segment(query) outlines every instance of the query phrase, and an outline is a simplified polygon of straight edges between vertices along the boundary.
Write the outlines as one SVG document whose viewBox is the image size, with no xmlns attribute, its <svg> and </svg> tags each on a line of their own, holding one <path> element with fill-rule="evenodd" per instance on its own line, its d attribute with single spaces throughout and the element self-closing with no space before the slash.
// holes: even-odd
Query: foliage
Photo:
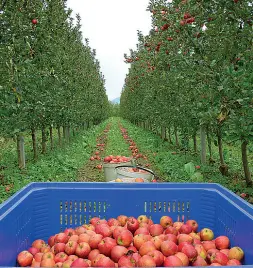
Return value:
<svg viewBox="0 0 253 268">
<path fill-rule="evenodd" d="M 103 76 L 100 71 L 99 63 L 96 59 L 96 52 L 90 48 L 88 40 L 83 44 L 83 38 L 80 30 L 81 26 L 80 15 L 76 17 L 76 25 L 71 15 L 71 11 L 66 8 L 66 1 L 57 0 L 53 1 L 49 0 L 21 1 L 10 0 L 4 2 L 0 16 L 0 26 L 3 34 L 0 43 L 0 66 L 1 70 L 0 79 L 0 104 L 1 108 L 0 115 L 0 130 L 2 136 L 13 136 L 17 133 L 33 128 L 38 129 L 50 126 L 76 126 L 88 121 L 99 122 L 108 117 L 108 112 L 109 103 L 106 95 Z"/>
<path fill-rule="evenodd" d="M 218 134 L 227 142 L 241 141 L 247 145 L 253 141 L 253 93 L 251 85 L 253 81 L 252 20 L 252 1 L 223 1 L 173 0 L 172 4 L 164 0 L 151 0 L 148 9 L 152 15 L 152 29 L 147 37 L 138 31 L 139 43 L 135 52 L 131 50 L 129 56 L 125 54 L 126 63 L 131 65 L 125 83 L 120 102 L 121 115 L 132 122 L 137 123 L 143 122 L 154 128 L 167 127 L 175 132 L 179 131 L 183 141 L 187 141 L 192 137 L 196 135 L 200 126 L 204 126 L 213 142 Z M 250 174 L 244 174 L 249 186 L 251 183 Z M 247 164 L 245 157 L 242 163 Z M 221 155 L 223 154 L 221 145 L 220 147 Z M 243 151 L 247 150 L 245 145 Z M 221 160 L 221 165 L 225 165 Z"/>
</svg>

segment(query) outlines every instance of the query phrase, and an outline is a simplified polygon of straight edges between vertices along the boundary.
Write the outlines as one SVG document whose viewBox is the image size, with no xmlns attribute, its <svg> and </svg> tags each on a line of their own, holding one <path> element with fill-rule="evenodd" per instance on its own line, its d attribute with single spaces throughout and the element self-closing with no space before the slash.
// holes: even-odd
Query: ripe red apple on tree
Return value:
<svg viewBox="0 0 253 268">
<path fill-rule="evenodd" d="M 38 21 L 37 19 L 32 19 L 32 24 L 35 25 L 39 22 Z"/>
</svg>

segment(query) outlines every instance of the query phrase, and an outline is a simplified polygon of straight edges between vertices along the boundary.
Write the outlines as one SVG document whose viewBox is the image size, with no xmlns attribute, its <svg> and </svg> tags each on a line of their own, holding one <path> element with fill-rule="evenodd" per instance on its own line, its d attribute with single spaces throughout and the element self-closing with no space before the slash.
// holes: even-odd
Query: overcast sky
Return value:
<svg viewBox="0 0 253 268">
<path fill-rule="evenodd" d="M 105 77 L 106 81 L 106 88 L 108 96 L 110 100 L 119 97 L 124 83 L 125 76 L 128 71 L 129 66 L 124 63 L 124 53 L 129 54 L 129 49 L 131 48 L 135 50 L 137 42 L 138 43 L 137 30 L 142 31 L 144 35 L 147 35 L 151 27 L 151 21 L 150 12 L 145 11 L 149 3 L 149 0 L 68 0 L 68 7 L 72 9 L 76 13 L 80 13 L 82 20 L 82 30 L 84 38 L 89 38 L 91 47 L 97 50 L 97 57 L 100 62 L 101 70 Z"/>
</svg>

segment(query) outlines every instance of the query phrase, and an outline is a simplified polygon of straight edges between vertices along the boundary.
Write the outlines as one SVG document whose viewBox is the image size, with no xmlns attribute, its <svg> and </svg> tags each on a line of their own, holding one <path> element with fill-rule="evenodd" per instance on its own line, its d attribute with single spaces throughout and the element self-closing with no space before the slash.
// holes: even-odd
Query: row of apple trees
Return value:
<svg viewBox="0 0 253 268">
<path fill-rule="evenodd" d="M 87 39 L 83 42 L 80 18 L 78 14 L 74 19 L 71 15 L 72 11 L 66 8 L 66 1 L 60 0 L 23 0 L 19 1 L 13 0 L 0 2 L 0 29 L 1 33 L 0 46 L 0 136 L 18 138 L 19 166 L 24 167 L 25 163 L 24 158 L 23 133 L 31 132 L 35 160 L 38 155 L 36 134 L 38 130 L 42 140 L 42 153 L 46 152 L 46 141 L 50 139 L 53 148 L 53 130 L 58 129 L 59 143 L 69 139 L 70 133 L 81 126 L 98 123 L 108 117 L 109 104 L 104 85 L 104 78 L 100 71 L 100 67 L 95 50 L 92 50 Z"/>
<path fill-rule="evenodd" d="M 133 122 L 149 127 L 160 127 L 163 138 L 171 139 L 171 134 L 175 135 L 176 145 L 185 147 L 189 146 L 189 140 L 193 138 L 194 150 L 197 150 L 197 136 L 200 135 L 201 143 L 201 159 L 204 164 L 205 160 L 208 152 L 212 163 L 212 145 L 214 141 L 219 149 L 220 170 L 225 176 L 228 172 L 228 166 L 224 160 L 223 147 L 223 141 L 234 143 L 239 142 L 241 147 L 242 162 L 247 186 L 252 184 L 247 154 L 249 144 L 253 139 L 253 93 L 252 86 L 253 82 L 252 17 L 252 1 L 233 0 L 223 1 L 201 0 L 174 0 L 169 2 L 161 0 L 152 0 L 148 9 L 152 15 L 152 29 L 147 37 L 138 31 L 139 42 L 136 51 L 131 50 L 129 55 L 125 55 L 125 60 L 130 66 L 121 97 L 121 114 Z"/>
</svg>

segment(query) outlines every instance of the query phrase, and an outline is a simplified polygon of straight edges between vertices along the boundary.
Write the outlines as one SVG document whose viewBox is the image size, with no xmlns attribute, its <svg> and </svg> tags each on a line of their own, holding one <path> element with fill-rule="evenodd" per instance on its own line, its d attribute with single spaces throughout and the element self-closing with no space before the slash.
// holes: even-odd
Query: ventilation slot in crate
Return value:
<svg viewBox="0 0 253 268">
<path fill-rule="evenodd" d="M 188 201 L 180 201 L 174 200 L 176 201 L 148 201 L 144 202 L 144 213 L 150 217 L 148 218 L 152 218 L 151 214 L 157 213 L 161 213 L 161 215 L 167 215 L 173 218 L 174 221 L 184 221 L 189 219 L 190 217 L 190 202 Z"/>
<path fill-rule="evenodd" d="M 20 246 L 17 249 L 17 253 L 21 251 L 24 248 L 28 248 L 30 241 L 31 232 L 32 228 L 31 218 L 31 214 L 28 209 L 27 209 L 23 211 L 23 213 L 16 219 L 16 223 L 15 226 L 17 226 L 16 233 L 16 245 Z"/>
<path fill-rule="evenodd" d="M 88 224 L 91 218 L 96 217 L 98 217 L 102 219 L 105 219 L 107 214 L 108 206 L 106 201 L 77 201 L 63 200 L 61 201 L 60 202 L 60 222 L 61 230 L 62 230 L 68 227 L 72 227 L 79 226 L 84 224 Z"/>
<path fill-rule="evenodd" d="M 234 239 L 236 235 L 236 231 L 235 233 L 236 227 L 236 220 L 226 211 L 220 206 L 218 204 L 217 209 L 217 221 L 218 229 L 220 230 L 224 230 L 222 234 L 228 236 L 232 239 Z"/>
</svg>

